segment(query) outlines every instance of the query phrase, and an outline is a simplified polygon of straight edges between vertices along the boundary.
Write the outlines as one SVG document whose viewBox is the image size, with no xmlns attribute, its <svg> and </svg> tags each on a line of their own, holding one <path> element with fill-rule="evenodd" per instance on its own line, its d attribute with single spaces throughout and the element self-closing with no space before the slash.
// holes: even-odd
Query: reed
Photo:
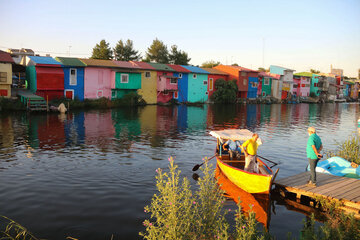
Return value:
<svg viewBox="0 0 360 240">
<path fill-rule="evenodd" d="M 329 157 L 338 156 L 355 163 L 359 165 L 360 163 L 360 137 L 354 134 L 354 135 L 349 136 L 348 139 L 342 142 L 337 142 L 337 147 L 335 151 L 329 151 L 325 154 Z"/>
</svg>

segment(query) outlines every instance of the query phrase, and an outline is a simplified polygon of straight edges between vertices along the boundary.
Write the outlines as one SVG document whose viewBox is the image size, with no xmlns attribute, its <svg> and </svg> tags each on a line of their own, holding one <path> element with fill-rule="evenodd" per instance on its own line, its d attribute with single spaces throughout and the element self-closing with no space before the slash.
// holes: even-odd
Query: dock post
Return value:
<svg viewBox="0 0 360 240">
<path fill-rule="evenodd" d="M 46 104 L 47 108 L 47 112 L 49 112 L 48 98 L 48 95 L 46 95 L 46 99 L 47 105 Z"/>
</svg>

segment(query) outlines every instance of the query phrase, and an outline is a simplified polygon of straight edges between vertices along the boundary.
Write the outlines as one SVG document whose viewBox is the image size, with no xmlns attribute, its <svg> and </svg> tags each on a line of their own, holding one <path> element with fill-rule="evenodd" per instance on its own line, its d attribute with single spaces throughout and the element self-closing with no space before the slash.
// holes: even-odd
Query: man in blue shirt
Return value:
<svg viewBox="0 0 360 240">
<path fill-rule="evenodd" d="M 316 185 L 316 173 L 315 169 L 320 158 L 322 158 L 322 154 L 319 154 L 323 147 L 322 144 L 320 137 L 316 134 L 316 131 L 314 127 L 309 127 L 308 130 L 309 138 L 307 144 L 306 153 L 307 151 L 307 157 L 309 161 L 310 166 L 310 170 L 311 176 L 308 185 L 311 186 L 315 187 Z"/>
<path fill-rule="evenodd" d="M 226 141 L 223 145 L 223 150 L 228 150 L 229 152 L 230 160 L 232 160 L 234 155 L 236 158 L 238 152 L 239 154 L 241 151 L 242 150 L 238 147 L 241 145 L 239 141 L 237 139 L 234 143 L 234 141 L 230 139 Z"/>
</svg>

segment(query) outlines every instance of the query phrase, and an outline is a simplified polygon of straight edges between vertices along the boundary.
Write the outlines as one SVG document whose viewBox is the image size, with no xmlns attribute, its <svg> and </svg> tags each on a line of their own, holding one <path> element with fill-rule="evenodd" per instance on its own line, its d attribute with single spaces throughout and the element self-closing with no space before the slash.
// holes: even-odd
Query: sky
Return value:
<svg viewBox="0 0 360 240">
<path fill-rule="evenodd" d="M 177 45 L 179 49 L 187 52 L 191 59 L 190 64 L 199 65 L 208 60 L 219 61 L 223 64 L 237 63 L 241 66 L 254 69 L 261 67 L 267 68 L 271 65 L 277 65 L 293 69 L 299 72 L 315 69 L 326 73 L 330 72 L 330 66 L 343 69 L 346 76 L 357 77 L 360 66 L 360 0 L 320 0 L 284 1 L 272 0 L 230 1 L 194 0 L 190 1 L 134 0 L 128 1 L 117 0 L 89 1 L 73 0 L 54 1 L 32 0 L 0 0 L 0 49 L 15 48 L 29 48 L 34 50 L 36 54 L 44 55 L 48 53 L 52 56 L 90 57 L 94 46 L 104 38 L 113 48 L 119 40 L 133 39 L 134 46 L 143 56 L 155 37 L 164 42 L 170 50 L 171 45 Z"/>
</svg>

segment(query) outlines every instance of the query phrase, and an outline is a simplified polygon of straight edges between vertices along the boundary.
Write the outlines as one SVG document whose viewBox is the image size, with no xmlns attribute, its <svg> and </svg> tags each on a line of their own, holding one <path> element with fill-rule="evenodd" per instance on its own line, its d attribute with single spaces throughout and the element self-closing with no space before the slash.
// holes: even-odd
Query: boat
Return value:
<svg viewBox="0 0 360 240">
<path fill-rule="evenodd" d="M 242 153 L 239 158 L 235 157 L 235 158 L 231 160 L 228 152 L 222 150 L 222 146 L 224 142 L 230 139 L 234 141 L 245 141 L 252 138 L 253 133 L 246 129 L 225 129 L 227 130 L 215 131 L 211 131 L 210 133 L 213 137 L 217 138 L 217 145 L 215 154 L 218 166 L 227 178 L 238 187 L 244 190 L 249 193 L 260 193 L 269 194 L 271 187 L 272 183 L 274 180 L 278 171 L 274 174 L 271 168 L 264 162 L 261 159 L 257 158 L 257 172 L 249 172 L 244 170 L 245 162 L 245 157 Z M 257 141 L 260 146 L 263 143 L 259 137 Z"/>
<path fill-rule="evenodd" d="M 318 162 L 317 166 L 315 169 L 316 172 L 324 173 L 333 175 L 338 176 L 345 177 L 356 178 L 360 179 L 360 166 L 356 166 L 350 162 L 343 158 L 335 156 L 325 160 Z M 310 167 L 308 164 L 307 171 L 310 171 Z"/>
<path fill-rule="evenodd" d="M 264 225 L 265 229 L 269 227 L 271 213 L 270 215 L 270 196 L 267 194 L 251 194 L 238 187 L 229 180 L 217 165 L 215 172 L 215 176 L 218 182 L 220 188 L 225 191 L 225 197 L 233 201 L 237 204 L 240 204 L 243 212 L 247 214 L 251 212 L 255 213 L 256 219 L 259 222 Z"/>
</svg>

